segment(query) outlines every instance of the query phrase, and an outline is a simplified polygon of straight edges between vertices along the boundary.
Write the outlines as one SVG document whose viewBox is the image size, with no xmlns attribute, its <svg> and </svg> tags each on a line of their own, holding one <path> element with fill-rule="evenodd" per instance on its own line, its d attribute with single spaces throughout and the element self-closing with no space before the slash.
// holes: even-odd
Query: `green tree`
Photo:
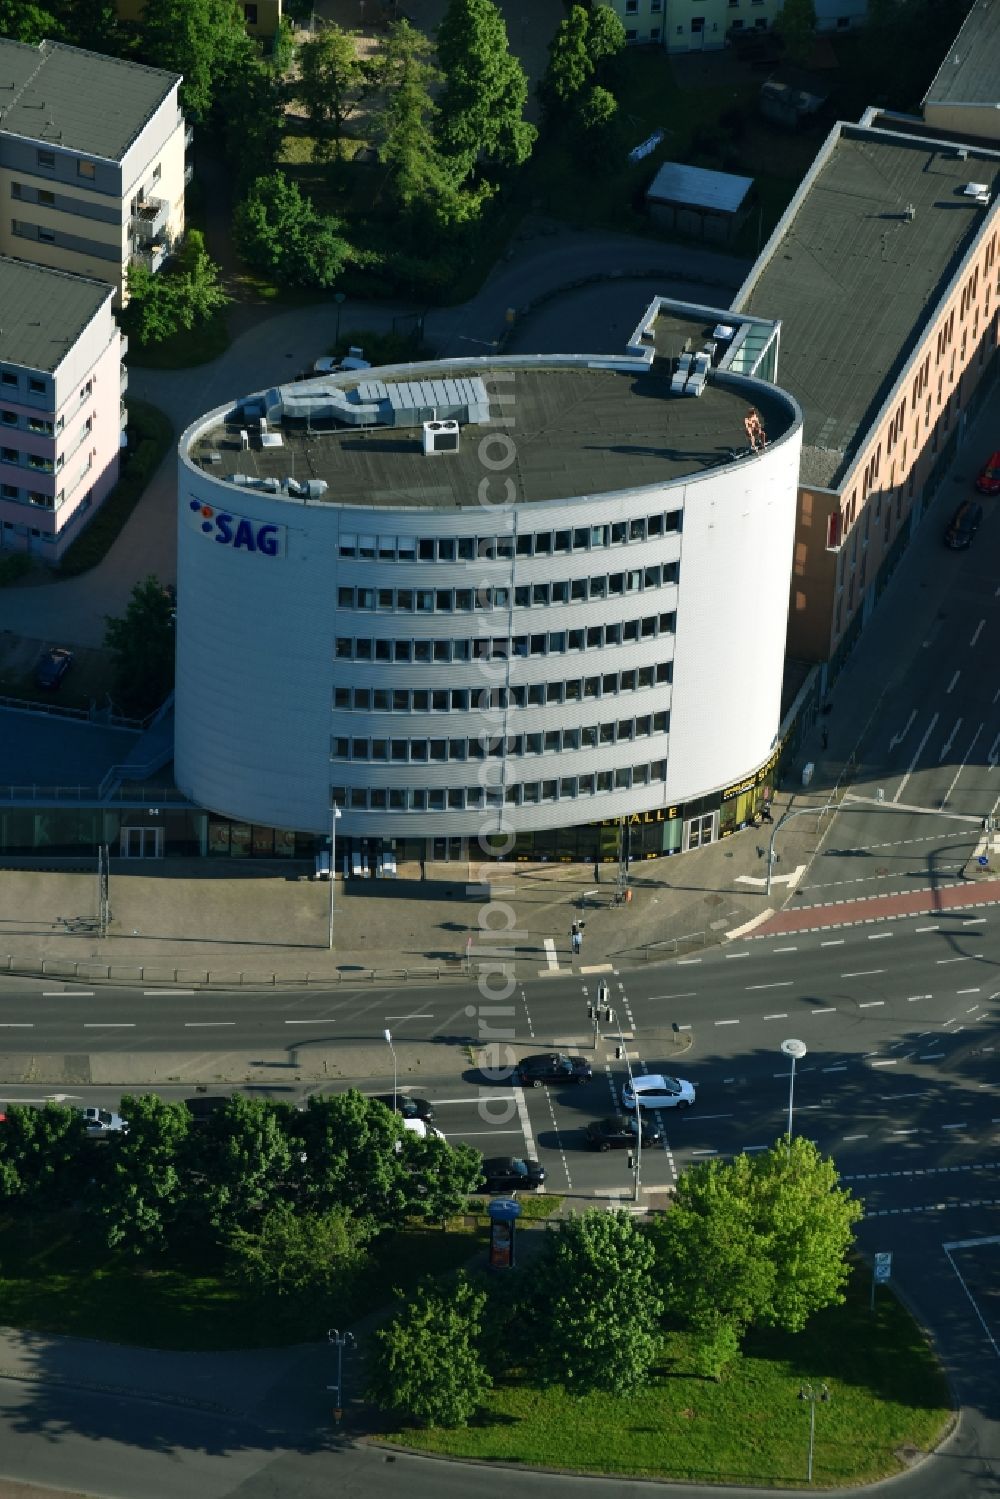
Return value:
<svg viewBox="0 0 1000 1499">
<path fill-rule="evenodd" d="M 365 1248 L 373 1232 L 373 1224 L 354 1217 L 347 1208 L 336 1207 L 322 1213 L 300 1212 L 287 1202 L 275 1203 L 251 1230 L 235 1229 L 229 1237 L 228 1246 L 242 1279 L 253 1289 L 300 1301 L 348 1295 L 355 1277 L 365 1262 Z"/>
<path fill-rule="evenodd" d="M 139 24 L 140 51 L 151 64 L 183 75 L 181 102 L 186 116 L 195 123 L 203 123 L 210 114 L 220 88 L 249 67 L 258 55 L 256 45 L 246 31 L 241 8 L 232 0 L 156 0 L 146 6 Z"/>
<path fill-rule="evenodd" d="M 367 1396 L 382 1409 L 429 1427 L 465 1425 L 492 1385 L 477 1346 L 486 1296 L 459 1273 L 452 1288 L 442 1291 L 433 1280 L 424 1281 L 405 1310 L 387 1326 L 374 1333 L 378 1348 Z"/>
<path fill-rule="evenodd" d="M 402 1156 L 409 1175 L 409 1210 L 443 1226 L 447 1218 L 464 1210 L 470 1194 L 476 1189 L 482 1175 L 482 1158 L 480 1152 L 465 1144 L 452 1145 L 440 1138 L 429 1135 L 423 1138 L 411 1133 L 404 1136 L 402 1143 Z"/>
<path fill-rule="evenodd" d="M 242 203 L 238 206 L 234 220 L 234 234 L 240 252 L 250 265 L 267 273 L 283 284 L 323 287 L 333 286 L 346 264 L 355 256 L 342 234 L 342 226 L 335 218 L 322 216 L 295 184 L 278 171 L 256 180 Z"/>
<path fill-rule="evenodd" d="M 106 616 L 105 645 L 111 652 L 118 698 L 128 711 L 141 716 L 159 707 L 172 689 L 174 676 L 174 605 L 155 575 L 151 575 L 133 588 L 124 616 L 116 617 Z"/>
<path fill-rule="evenodd" d="M 164 1250 L 168 1246 L 170 1232 L 185 1204 L 187 1191 L 182 1165 L 191 1116 L 183 1103 L 168 1103 L 153 1094 L 122 1097 L 121 1114 L 128 1122 L 128 1132 L 111 1137 L 103 1147 L 111 1154 L 111 1164 L 99 1194 L 99 1212 L 104 1224 L 109 1247 L 125 1249 L 137 1254 Z"/>
<path fill-rule="evenodd" d="M 546 109 L 553 113 L 565 113 L 572 107 L 583 88 L 589 83 L 594 71 L 594 63 L 588 50 L 590 19 L 588 12 L 580 5 L 573 5 L 568 16 L 561 22 L 549 46 L 549 61 L 539 88 L 539 94 Z"/>
<path fill-rule="evenodd" d="M 354 1089 L 339 1094 L 310 1097 L 305 1111 L 294 1116 L 291 1125 L 294 1135 L 293 1149 L 305 1156 L 296 1177 L 298 1199 L 305 1208 L 322 1212 L 335 1207 L 348 1207 L 362 1218 L 369 1218 L 381 1226 L 398 1223 L 410 1204 L 413 1188 L 399 1139 L 404 1133 L 400 1121 L 390 1110 Z"/>
<path fill-rule="evenodd" d="M 50 0 L 50 4 L 59 17 L 61 30 L 66 40 L 79 47 L 112 55 L 120 55 L 121 39 L 115 7 L 111 0 Z"/>
<path fill-rule="evenodd" d="M 622 51 L 626 45 L 625 26 L 618 14 L 607 4 L 602 3 L 594 6 L 590 14 L 586 42 L 587 54 L 598 76 L 602 76 L 602 65 Z"/>
<path fill-rule="evenodd" d="M 264 1217 L 286 1197 L 292 1176 L 293 1154 L 287 1126 L 288 1114 L 270 1101 L 233 1093 L 223 1108 L 213 1115 L 200 1140 L 201 1191 L 204 1214 L 214 1229 L 226 1240 L 238 1230 L 257 1229 Z"/>
<path fill-rule="evenodd" d="M 79 1180 L 85 1153 L 90 1147 L 79 1115 L 76 1111 L 54 1103 L 46 1103 L 41 1109 L 13 1104 L 6 1107 L 6 1120 L 2 1127 L 2 1151 L 0 1155 L 0 1199 L 8 1204 L 21 1203 L 36 1209 L 54 1207 L 68 1200 Z"/>
<path fill-rule="evenodd" d="M 628 1212 L 595 1210 L 570 1218 L 557 1233 L 547 1236 L 542 1257 L 536 1268 L 533 1302 L 536 1319 L 543 1331 L 537 1340 L 539 1366 L 544 1375 L 575 1391 L 606 1389 L 618 1394 L 636 1387 L 645 1378 L 662 1342 L 658 1323 L 664 1306 L 654 1282 L 655 1249 Z"/>
<path fill-rule="evenodd" d="M 51 8 L 39 6 L 27 0 L 0 0 L 0 37 L 36 46 L 42 40 L 64 40 L 63 27 Z"/>
<path fill-rule="evenodd" d="M 748 1327 L 776 1325 L 790 1332 L 800 1331 L 814 1311 L 841 1302 L 849 1271 L 845 1261 L 862 1208 L 846 1189 L 838 1188 L 835 1164 L 820 1155 L 814 1143 L 800 1136 L 790 1144 L 782 1139 L 767 1153 L 699 1164 L 681 1177 L 671 1210 L 654 1229 L 661 1278 L 669 1302 L 708 1346 L 734 1345 Z"/>
<path fill-rule="evenodd" d="M 510 53 L 505 20 L 493 0 L 451 0 L 437 32 L 437 57 L 446 82 L 438 102 L 436 138 L 440 150 L 459 165 L 463 179 L 480 160 L 505 166 L 518 166 L 528 159 L 538 132 L 523 118 L 528 92 L 527 77 L 518 59 Z"/>
<path fill-rule="evenodd" d="M 783 7 L 779 14 L 775 24 L 784 42 L 789 62 L 804 67 L 810 60 L 815 40 L 816 16 L 813 0 L 784 0 Z"/>
<path fill-rule="evenodd" d="M 258 58 L 233 83 L 227 83 L 220 93 L 218 107 L 225 157 L 236 191 L 242 195 L 257 178 L 268 176 L 274 170 L 281 148 L 285 125 L 283 82 L 278 72 Z"/>
<path fill-rule="evenodd" d="M 375 85 L 375 71 L 358 54 L 357 33 L 330 24 L 299 48 L 299 78 L 293 86 L 295 97 L 305 106 L 314 140 L 314 159 L 323 160 L 330 156 L 341 157 L 344 128 L 349 117 L 370 94 Z"/>
<path fill-rule="evenodd" d="M 154 274 L 143 262 L 131 261 L 127 275 L 129 303 L 124 316 L 125 324 L 143 344 L 153 344 L 208 320 L 232 299 L 219 284 L 219 268 L 209 259 L 201 231 L 192 229 L 187 232 L 176 266 Z"/>
</svg>

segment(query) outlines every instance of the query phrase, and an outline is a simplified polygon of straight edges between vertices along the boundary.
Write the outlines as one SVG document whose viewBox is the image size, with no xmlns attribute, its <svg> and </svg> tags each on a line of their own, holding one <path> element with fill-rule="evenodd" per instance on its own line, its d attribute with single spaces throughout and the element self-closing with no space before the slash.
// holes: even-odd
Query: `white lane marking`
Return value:
<svg viewBox="0 0 1000 1499">
<path fill-rule="evenodd" d="M 927 925 L 914 928 L 915 933 L 920 933 L 931 932 L 939 930 L 939 924 L 932 925 Z"/>
<path fill-rule="evenodd" d="M 916 1060 L 920 1061 L 941 1059 L 946 1054 L 943 1052 L 919 1054 Z"/>
<path fill-rule="evenodd" d="M 998 734 L 993 742 L 988 753 L 987 758 L 990 770 L 996 767 L 1000 753 L 1000 734 Z M 993 702 L 996 703 L 998 695 L 1000 697 L 1000 688 L 994 697 Z"/>
<path fill-rule="evenodd" d="M 93 1022 L 91 1023 L 84 1023 L 84 1028 L 135 1028 L 134 1023 Z"/>
<path fill-rule="evenodd" d="M 940 802 L 940 808 L 943 809 L 948 805 L 951 795 L 960 776 L 984 727 L 984 723 L 981 721 L 960 762 L 953 778 Z"/>
<path fill-rule="evenodd" d="M 935 960 L 937 966 L 942 966 L 948 964 L 972 960 L 969 956 L 959 956 L 943 959 Z"/>
<path fill-rule="evenodd" d="M 536 1154 L 531 1123 L 527 1108 L 523 1089 L 520 1085 L 516 1085 L 513 1090 L 513 1094 L 525 1142 L 526 1154 L 533 1158 Z"/>
<path fill-rule="evenodd" d="M 205 1028 L 234 1027 L 237 1022 L 210 1021 L 208 1022 L 188 1022 L 184 1023 L 184 1028 Z"/>
<path fill-rule="evenodd" d="M 845 979 L 850 978 L 866 976 L 873 976 L 883 974 L 887 970 L 866 970 L 862 971 L 844 972 L 840 976 Z"/>
<path fill-rule="evenodd" d="M 773 1014 L 763 1015 L 762 1020 L 767 1021 L 781 1019 L 788 1019 L 788 1012 L 779 1012 Z"/>
<path fill-rule="evenodd" d="M 830 1066 L 822 1068 L 821 1071 L 825 1073 L 848 1071 L 847 1064 L 837 1064 L 839 1065 Z"/>
<path fill-rule="evenodd" d="M 858 1008 L 880 1007 L 885 1005 L 885 1001 L 870 1001 L 868 1002 L 859 1002 Z"/>
<path fill-rule="evenodd" d="M 911 760 L 907 770 L 893 798 L 893 802 L 898 802 L 907 783 L 927 742 L 937 723 L 939 714 L 935 713 Z"/>
<path fill-rule="evenodd" d="M 653 996 L 646 1002 L 656 1002 L 691 997 L 696 997 L 697 991 L 687 991 L 682 993 Z"/>
<path fill-rule="evenodd" d="M 781 981 L 772 983 L 747 986 L 747 992 L 771 989 L 778 987 L 788 987 L 792 986 L 793 981 Z"/>
<path fill-rule="evenodd" d="M 970 918 L 964 919 L 961 923 L 962 926 L 968 926 L 968 925 L 985 923 L 986 919 L 985 917 L 980 917 L 976 918 Z"/>
<path fill-rule="evenodd" d="M 384 1017 L 387 1021 L 402 1022 L 419 1019 L 429 1019 L 434 1018 L 432 1012 L 428 1013 L 423 1013 L 413 1012 L 405 1015 L 387 1015 Z"/>
<path fill-rule="evenodd" d="M 192 989 L 173 989 L 167 990 L 142 991 L 144 997 L 163 997 L 186 996 L 192 996 L 197 992 Z"/>
<path fill-rule="evenodd" d="M 885 933 L 869 934 L 867 940 L 885 940 L 892 937 L 895 934 L 891 932 L 883 932 Z"/>
<path fill-rule="evenodd" d="M 546 937 L 543 942 L 547 964 L 550 970 L 557 970 L 559 966 L 554 939 Z"/>
<path fill-rule="evenodd" d="M 18 1023 L 9 1022 L 5 1023 L 0 1023 L 0 1028 L 34 1028 L 33 1023 Z"/>
<path fill-rule="evenodd" d="M 970 648 L 975 646 L 984 627 L 986 622 L 985 619 L 981 619 L 978 624 L 974 633 L 969 642 Z"/>
<path fill-rule="evenodd" d="M 958 682 L 961 674 L 961 670 L 956 670 L 948 686 L 945 691 L 945 695 L 949 695 L 951 693 Z"/>
<path fill-rule="evenodd" d="M 946 1243 L 942 1246 L 950 1264 L 977 1317 L 986 1337 L 996 1357 L 1000 1360 L 1000 1349 L 972 1293 L 952 1257 L 951 1250 L 997 1243 L 997 1238 L 988 1239 L 984 1238 Z"/>
<path fill-rule="evenodd" d="M 836 1012 L 837 1007 L 823 1007 L 816 1009 L 814 1009 L 810 1012 L 814 1015 L 828 1013 L 832 1013 Z"/>
<path fill-rule="evenodd" d="M 702 962 L 702 958 L 690 958 L 688 959 L 678 960 L 678 966 L 691 966 L 699 964 Z"/>
<path fill-rule="evenodd" d="M 449 1105 L 478 1104 L 482 1102 L 508 1100 L 512 1096 L 510 1092 L 506 1092 L 493 1095 L 483 1094 L 469 1095 L 464 1097 L 443 1099 L 434 1098 L 434 1107 Z"/>
<path fill-rule="evenodd" d="M 718 1020 L 714 1022 L 715 1026 L 732 1025 L 738 1024 L 740 1023 L 739 1019 L 727 1019 L 723 1020 Z"/>
<path fill-rule="evenodd" d="M 797 946 L 786 947 L 772 949 L 772 954 L 780 954 L 797 952 L 798 950 Z"/>
<path fill-rule="evenodd" d="M 930 994 L 925 994 L 923 995 L 916 995 L 907 997 L 907 1002 L 915 1002 L 924 999 L 931 999 L 934 997 Z"/>
<path fill-rule="evenodd" d="M 949 1130 L 962 1129 L 967 1127 L 967 1120 L 955 1123 L 949 1123 L 940 1125 L 941 1130 Z"/>
<path fill-rule="evenodd" d="M 894 1065 L 898 1064 L 899 1058 L 892 1058 L 890 1059 L 872 1060 L 870 1065 L 873 1067 L 880 1067 Z"/>
<path fill-rule="evenodd" d="M 726 953 L 724 956 L 726 960 L 732 960 L 736 959 L 747 958 L 750 956 L 749 951 L 733 953 Z"/>
<path fill-rule="evenodd" d="M 980 987 L 970 988 L 956 991 L 956 996 L 963 995 L 973 994 L 981 992 L 981 985 Z M 973 1013 L 972 1009 L 966 1013 Z M 973 1007 L 973 1009 L 979 1009 L 978 1005 L 977 1007 Z"/>
<path fill-rule="evenodd" d="M 861 1134 L 856 1134 L 846 1135 L 841 1138 L 845 1141 L 850 1141 L 870 1138 L 866 1132 Z"/>
<path fill-rule="evenodd" d="M 318 1019 L 287 1019 L 283 1022 L 287 1025 L 327 1025 L 336 1023 L 335 1019 L 320 1018 Z"/>
<path fill-rule="evenodd" d="M 833 940 L 821 941 L 820 946 L 823 947 L 827 947 L 839 945 L 844 945 L 846 939 L 831 939 Z"/>
<path fill-rule="evenodd" d="M 915 1134 L 920 1131 L 915 1128 L 911 1128 L 912 1129 L 896 1130 L 890 1131 L 890 1134 L 894 1136 L 907 1136 Z"/>
<path fill-rule="evenodd" d="M 65 991 L 43 991 L 41 997 L 94 997 L 94 991 L 63 990 Z"/>
<path fill-rule="evenodd" d="M 735 1116 L 731 1113 L 720 1113 L 713 1115 L 703 1115 L 699 1114 L 695 1122 L 699 1123 L 711 1120 L 730 1118 Z"/>
<path fill-rule="evenodd" d="M 946 755 L 950 753 L 956 736 L 963 720 L 960 716 L 955 723 L 948 738 L 942 748 L 939 755 L 939 763 L 943 762 Z"/>
<path fill-rule="evenodd" d="M 746 1145 L 741 1148 L 743 1153 L 751 1153 L 764 1151 L 772 1148 L 768 1145 L 762 1144 L 755 1144 L 753 1145 Z"/>
<path fill-rule="evenodd" d="M 716 1148 L 705 1148 L 691 1151 L 692 1156 L 713 1156 L 719 1153 Z"/>
<path fill-rule="evenodd" d="M 692 1029 L 692 1026 L 689 1024 L 682 1024 L 678 1026 L 678 1030 L 683 1031 L 687 1031 Z"/>
<path fill-rule="evenodd" d="M 904 728 L 899 734 L 894 734 L 890 742 L 889 747 L 890 751 L 903 741 L 908 733 L 916 717 L 916 710 L 912 710 Z"/>
<path fill-rule="evenodd" d="M 520 1128 L 515 1128 L 511 1129 L 500 1129 L 484 1131 L 475 1131 L 461 1130 L 462 1139 L 480 1136 L 490 1136 L 494 1134 L 512 1134 L 520 1136 L 522 1132 Z"/>
</svg>

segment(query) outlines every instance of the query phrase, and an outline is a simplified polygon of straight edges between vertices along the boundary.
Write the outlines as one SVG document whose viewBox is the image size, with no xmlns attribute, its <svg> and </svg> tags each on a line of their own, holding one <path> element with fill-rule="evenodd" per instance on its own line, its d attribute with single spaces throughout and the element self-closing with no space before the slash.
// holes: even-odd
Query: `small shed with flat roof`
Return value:
<svg viewBox="0 0 1000 1499">
<path fill-rule="evenodd" d="M 696 238 L 724 243 L 732 239 L 746 218 L 754 179 L 674 162 L 666 162 L 660 168 L 646 193 L 646 200 L 653 223 Z"/>
</svg>

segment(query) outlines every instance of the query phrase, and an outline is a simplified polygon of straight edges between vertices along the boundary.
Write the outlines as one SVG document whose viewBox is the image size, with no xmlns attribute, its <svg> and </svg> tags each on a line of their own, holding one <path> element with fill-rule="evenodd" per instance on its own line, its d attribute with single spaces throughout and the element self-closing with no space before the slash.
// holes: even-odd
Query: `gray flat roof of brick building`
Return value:
<svg viewBox="0 0 1000 1499">
<path fill-rule="evenodd" d="M 84 329 L 105 302 L 113 297 L 115 288 L 110 284 L 0 256 L 0 361 L 44 372 L 54 372 Z"/>
<path fill-rule="evenodd" d="M 923 100 L 923 104 L 983 104 L 996 106 L 1000 101 L 1000 4 L 995 0 L 979 0 L 969 10 L 954 42 L 949 48 Z"/>
<path fill-rule="evenodd" d="M 834 486 L 899 376 L 962 259 L 981 230 L 987 210 L 965 191 L 970 182 L 985 184 L 993 200 L 1000 185 L 1000 154 L 970 147 L 962 157 L 956 145 L 857 126 L 837 126 L 793 205 L 781 236 L 751 274 L 733 307 L 767 317 L 780 317 L 782 328 L 778 381 L 802 404 L 804 419 L 801 483 Z"/>
</svg>

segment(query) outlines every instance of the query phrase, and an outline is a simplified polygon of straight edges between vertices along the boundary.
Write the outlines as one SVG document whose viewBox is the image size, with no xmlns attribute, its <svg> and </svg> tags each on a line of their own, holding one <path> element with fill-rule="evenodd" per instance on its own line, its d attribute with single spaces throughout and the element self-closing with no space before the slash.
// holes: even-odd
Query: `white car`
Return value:
<svg viewBox="0 0 1000 1499">
<path fill-rule="evenodd" d="M 443 1140 L 446 1139 L 441 1130 L 425 1120 L 418 1118 L 410 1118 L 402 1117 L 401 1122 L 404 1130 L 415 1135 L 419 1138 L 427 1138 L 431 1137 Z"/>
<path fill-rule="evenodd" d="M 95 1107 L 88 1107 L 80 1111 L 88 1134 L 98 1136 L 114 1133 L 125 1133 L 128 1129 L 128 1123 L 118 1114 L 106 1109 Z"/>
<path fill-rule="evenodd" d="M 669 1076 L 650 1074 L 635 1077 L 633 1081 L 626 1083 L 622 1091 L 622 1106 L 629 1110 L 635 1109 L 637 1100 L 641 1107 L 651 1109 L 670 1108 L 683 1109 L 693 1104 L 696 1097 L 695 1088 L 689 1081 Z"/>
</svg>

